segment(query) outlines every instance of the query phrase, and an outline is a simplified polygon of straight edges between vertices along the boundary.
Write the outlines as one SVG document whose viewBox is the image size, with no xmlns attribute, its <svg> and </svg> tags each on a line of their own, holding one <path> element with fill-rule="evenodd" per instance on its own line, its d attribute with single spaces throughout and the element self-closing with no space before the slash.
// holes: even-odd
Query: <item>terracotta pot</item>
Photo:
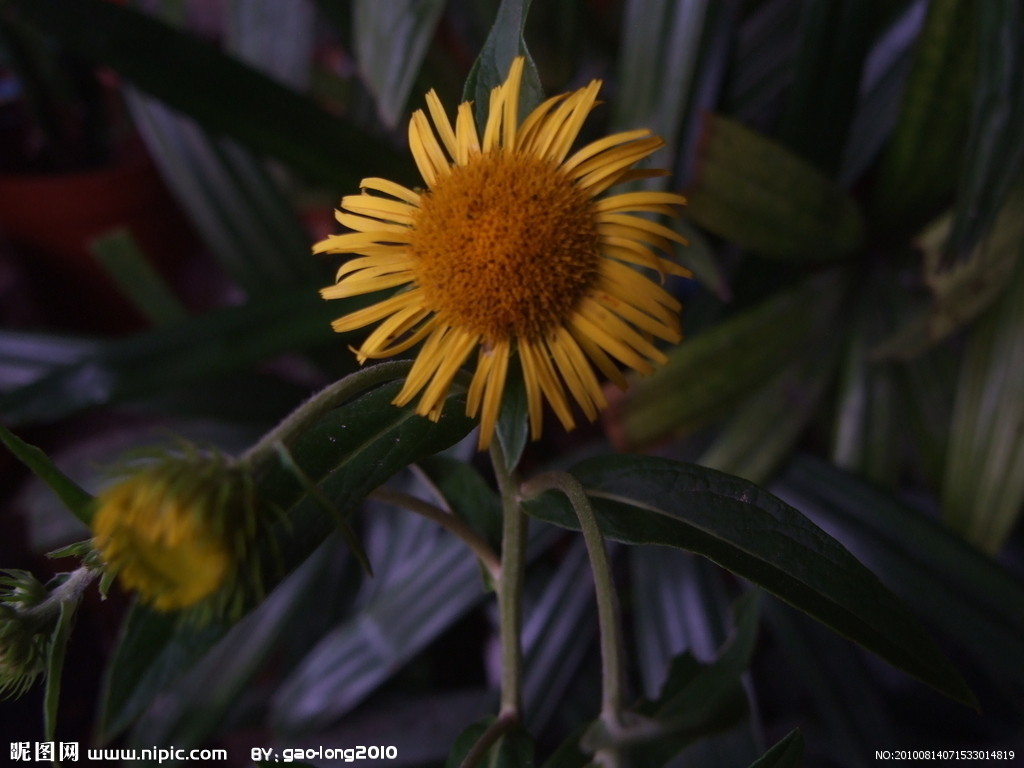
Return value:
<svg viewBox="0 0 1024 768">
<path fill-rule="evenodd" d="M 153 265 L 166 276 L 171 276 L 184 248 L 187 253 L 194 236 L 146 153 L 136 148 L 115 164 L 98 169 L 66 173 L 31 175 L 0 175 L 0 232 L 16 245 L 47 316 L 60 325 L 82 330 L 122 333 L 138 329 L 144 321 L 89 250 L 92 241 L 121 227 L 128 229 Z"/>
</svg>

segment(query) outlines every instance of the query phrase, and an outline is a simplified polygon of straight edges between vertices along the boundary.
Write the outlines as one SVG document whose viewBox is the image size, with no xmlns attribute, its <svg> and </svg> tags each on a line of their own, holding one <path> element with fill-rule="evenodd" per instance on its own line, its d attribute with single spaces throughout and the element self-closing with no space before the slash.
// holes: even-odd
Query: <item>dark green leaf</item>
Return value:
<svg viewBox="0 0 1024 768">
<path fill-rule="evenodd" d="M 507 465 L 511 470 L 517 467 L 529 438 L 529 424 L 525 382 L 520 361 L 517 355 L 510 364 L 496 429 L 496 438 L 500 441 Z"/>
<path fill-rule="evenodd" d="M 739 405 L 697 463 L 760 483 L 765 481 L 788 456 L 816 410 L 836 367 L 838 346 L 835 342 L 835 328 L 831 327 L 810 339 L 797 357 Z"/>
<path fill-rule="evenodd" d="M 689 652 L 673 660 L 668 677 L 658 700 L 641 706 L 640 711 L 646 718 L 642 725 L 655 730 L 656 738 L 637 745 L 629 751 L 640 765 L 662 765 L 700 737 L 716 733 L 736 723 L 746 711 L 746 699 L 740 678 L 748 668 L 757 638 L 759 593 L 753 589 L 735 603 L 736 627 L 712 664 L 701 664 Z"/>
<path fill-rule="evenodd" d="M 1018 258 L 1013 274 L 999 301 L 981 318 L 974 328 L 962 363 L 950 428 L 950 441 L 942 493 L 943 516 L 948 525 L 981 548 L 994 554 L 1004 545 L 1020 515 L 1024 501 L 1024 399 L 1021 388 L 1024 372 L 1024 258 Z"/>
<path fill-rule="evenodd" d="M 709 116 L 705 125 L 693 182 L 689 192 L 688 214 L 698 225 L 739 245 L 766 257 L 806 262 L 828 261 L 846 256 L 858 248 L 863 238 L 863 222 L 857 205 L 844 191 L 812 166 L 782 146 L 725 117 Z"/>
<path fill-rule="evenodd" d="M 778 133 L 781 140 L 830 176 L 834 174 L 856 105 L 865 56 L 883 4 L 861 0 L 840 0 L 832 2 L 802 2 L 799 49 L 794 65 L 794 79 Z"/>
<path fill-rule="evenodd" d="M 918 237 L 918 247 L 924 254 L 923 279 L 932 292 L 931 302 L 875 347 L 872 353 L 878 358 L 911 359 L 970 323 L 995 302 L 1012 280 L 1014 266 L 1024 253 L 1024 186 L 1019 186 L 1011 194 L 989 232 L 967 259 L 950 267 L 942 266 L 942 257 L 952 221 L 945 216 Z"/>
<path fill-rule="evenodd" d="M 90 249 L 121 289 L 122 294 L 131 301 L 136 308 L 156 326 L 183 319 L 188 312 L 149 262 L 129 229 L 121 228 L 99 238 L 90 244 Z"/>
<path fill-rule="evenodd" d="M 973 4 L 959 0 L 936 0 L 929 3 L 926 20 L 914 49 L 912 67 L 905 89 L 899 117 L 881 162 L 870 205 L 871 216 L 882 229 L 896 227 L 901 232 L 914 233 L 951 198 L 957 178 L 950 171 L 950 163 L 960 156 L 966 133 L 976 59 L 976 11 Z"/>
<path fill-rule="evenodd" d="M 123 626 L 119 643 L 105 673 L 97 726 L 97 736 L 100 742 L 109 741 L 129 726 L 167 685 L 176 679 L 203 655 L 224 632 L 224 627 L 210 626 L 202 629 L 194 627 L 178 627 L 175 616 L 154 612 L 136 603 L 130 610 Z"/>
<path fill-rule="evenodd" d="M 267 172 L 262 160 L 234 142 L 211 133 L 191 119 L 158 100 L 131 88 L 126 90 L 125 99 L 139 132 L 160 170 L 162 177 L 222 268 L 252 298 L 278 294 L 290 287 L 314 285 L 319 276 L 318 263 L 309 256 L 309 238 L 277 181 Z"/>
<path fill-rule="evenodd" d="M 60 42 L 83 57 L 112 68 L 140 88 L 163 100 L 166 104 L 197 119 L 206 128 L 231 137 L 257 151 L 275 156 L 304 174 L 340 188 L 355 188 L 367 169 L 367 158 L 373 158 L 375 175 L 401 175 L 408 172 L 408 165 L 397 160 L 388 145 L 341 122 L 307 99 L 208 44 L 134 10 L 99 0 L 3 0 L 2 4 L 27 22 L 55 36 Z"/>
<path fill-rule="evenodd" d="M 798 457 L 771 488 L 788 502 L 797 505 L 823 527 L 842 539 L 893 591 L 912 604 L 931 626 L 955 641 L 999 684 L 1015 686 L 1019 693 L 1024 693 L 1024 615 L 1016 608 L 1024 603 L 1024 587 L 1018 578 L 941 525 L 834 466 L 808 457 Z"/>
<path fill-rule="evenodd" d="M 899 112 L 912 62 L 913 47 L 919 35 L 925 10 L 921 4 L 911 3 L 900 9 L 900 14 L 875 40 L 871 51 L 866 58 L 858 105 L 850 124 L 836 179 L 843 188 L 849 188 L 859 180 L 876 159 L 890 137 L 899 117 Z"/>
<path fill-rule="evenodd" d="M 582 751 L 579 745 L 585 730 L 590 726 L 582 725 L 569 735 L 555 751 L 544 763 L 542 768 L 589 768 L 595 765 L 591 761 L 589 756 Z"/>
<path fill-rule="evenodd" d="M 869 754 L 878 743 L 897 738 L 897 729 L 893 727 L 893 712 L 884 687 L 872 672 L 865 653 L 777 600 L 767 599 L 762 613 L 766 632 L 779 652 L 777 659 L 780 674 L 792 681 L 788 687 L 793 695 L 806 702 L 806 707 L 815 713 L 815 737 L 837 751 L 846 754 Z"/>
<path fill-rule="evenodd" d="M 487 595 L 479 579 L 479 565 L 465 545 L 428 520 L 402 510 L 385 509 L 376 504 L 369 509 L 366 538 L 376 577 L 366 582 L 354 609 L 317 643 L 278 688 L 269 717 L 276 727 L 289 731 L 306 731 L 326 727 L 349 712 Z"/>
<path fill-rule="evenodd" d="M 632 0 L 625 5 L 618 78 L 621 84 L 619 94 L 614 103 L 614 126 L 625 131 L 643 125 L 664 139 L 669 150 L 660 156 L 659 164 L 663 167 L 672 166 L 674 148 L 678 146 L 695 76 L 701 61 L 701 38 L 704 33 L 709 3 L 705 0 Z"/>
<path fill-rule="evenodd" d="M 630 543 L 654 543 L 683 548 L 700 554 L 764 588 L 952 698 L 971 704 L 974 697 L 955 669 L 905 607 L 841 545 L 791 507 L 755 485 L 715 471 L 658 458 L 637 456 L 618 456 L 591 459 L 572 469 L 594 501 L 605 536 Z M 568 528 L 578 528 L 572 510 L 553 493 L 525 505 L 530 514 Z"/>
<path fill-rule="evenodd" d="M 475 424 L 461 414 L 465 407 L 462 395 L 449 395 L 444 416 L 436 423 L 390 404 L 401 384 L 396 382 L 377 388 L 328 413 L 288 446 L 295 461 L 338 508 L 350 513 L 371 490 L 408 465 L 435 454 L 463 438 Z M 107 676 L 100 732 L 110 738 L 128 726 L 166 685 L 184 672 L 222 636 L 229 626 L 211 626 L 201 630 L 177 626 L 176 618 L 135 607 Z M 268 590 L 307 558 L 333 530 L 333 517 L 306 495 L 302 485 L 287 468 L 275 462 L 257 481 L 258 497 L 287 511 L 287 519 L 276 525 L 265 552 L 264 581 Z M 470 575 L 465 580 L 478 595 L 482 591 Z M 432 563 L 446 568 L 436 549 Z M 471 575 L 476 564 L 467 554 L 466 560 Z"/>
<path fill-rule="evenodd" d="M 354 4 L 354 33 L 355 51 L 360 71 L 369 89 L 373 93 L 381 119 L 386 126 L 394 128 L 402 117 L 404 108 L 427 48 L 434 35 L 437 22 L 445 5 L 444 0 L 390 0 L 384 3 L 377 0 L 357 0 Z"/>
<path fill-rule="evenodd" d="M 487 768 L 531 768 L 534 764 L 534 742 L 522 729 L 517 728 L 502 735 L 477 765 Z M 468 727 L 457 738 L 446 763 L 446 768 L 458 768 L 475 744 L 493 722 L 495 718 L 489 717 Z"/>
<path fill-rule="evenodd" d="M 803 763 L 804 744 L 802 735 L 798 729 L 794 729 L 772 747 L 760 758 L 752 764 L 749 768 L 799 768 Z"/>
<path fill-rule="evenodd" d="M 525 68 L 522 82 L 520 112 L 521 117 L 543 100 L 543 90 L 537 68 L 527 48 L 523 35 L 531 0 L 501 0 L 494 24 L 467 78 L 463 93 L 463 101 L 473 101 L 476 120 L 481 134 L 487 121 L 491 90 L 505 81 L 513 59 L 517 56 L 525 56 Z"/>
<path fill-rule="evenodd" d="M 55 738 L 63 666 L 68 642 L 70 638 L 75 616 L 79 603 L 79 597 L 61 600 L 59 617 L 48 644 L 45 676 L 46 682 L 44 705 L 44 740 L 52 742 Z"/>
<path fill-rule="evenodd" d="M 313 290 L 306 289 L 274 296 L 247 305 L 218 310 L 125 339 L 108 342 L 80 361 L 58 369 L 35 382 L 0 397 L 0 411 L 11 424 L 64 418 L 86 408 L 162 393 L 250 365 L 274 355 L 303 349 L 332 339 L 330 320 L 357 305 L 322 301 Z M 339 345 L 339 354 L 348 355 Z"/>
<path fill-rule="evenodd" d="M 685 434 L 734 412 L 743 398 L 762 387 L 809 348 L 817 348 L 823 336 L 831 341 L 836 331 L 843 287 L 838 274 L 824 274 L 812 278 L 795 288 L 781 292 L 701 333 L 672 351 L 667 364 L 650 377 L 639 381 L 627 396 L 619 424 L 622 440 L 627 446 L 642 446 L 672 434 Z"/>
<path fill-rule="evenodd" d="M 13 454 L 47 484 L 76 517 L 88 524 L 92 515 L 93 497 L 63 473 L 41 449 L 25 442 L 0 423 L 0 441 L 10 449 Z"/>
<path fill-rule="evenodd" d="M 459 441 L 474 428 L 475 422 L 464 416 L 464 396 L 449 395 L 441 419 L 436 423 L 415 414 L 411 408 L 400 408 L 391 404 L 403 383 L 392 381 L 325 415 L 288 446 L 294 461 L 337 507 L 349 513 L 371 491 L 404 467 L 435 454 Z M 288 510 L 288 520 L 275 540 L 285 564 L 290 568 L 303 561 L 333 528 L 332 516 L 305 494 L 302 486 L 287 468 L 275 463 L 257 483 L 262 500 Z"/>
<path fill-rule="evenodd" d="M 956 213 L 944 260 L 946 267 L 967 257 L 995 219 L 1024 165 L 1024 7 L 1015 0 L 992 0 L 984 3 L 966 3 L 977 15 L 978 43 L 978 70 L 973 95 L 969 132 L 957 192 Z"/>
<path fill-rule="evenodd" d="M 632 634 L 645 695 L 653 700 L 662 688 L 671 660 L 688 650 L 701 661 L 710 661 L 725 640 L 731 621 L 729 609 L 730 603 L 723 580 L 723 571 L 704 559 L 663 547 L 638 546 L 629 548 L 627 555 L 630 567 Z M 680 589 L 681 584 L 688 585 L 685 591 Z"/>
<path fill-rule="evenodd" d="M 151 708 L 135 723 L 130 739 L 135 745 L 169 744 L 196 745 L 208 742 L 220 724 L 230 717 L 241 701 L 253 702 L 259 698 L 254 692 L 255 679 L 275 652 L 279 654 L 295 641 L 295 627 L 300 624 L 310 634 L 329 617 L 310 619 L 310 611 L 323 612 L 323 590 L 339 588 L 338 571 L 330 569 L 329 563 L 343 557 L 335 540 L 331 539 L 266 598 L 258 607 L 229 630 L 190 668 L 181 670 L 160 693 L 159 706 Z"/>
<path fill-rule="evenodd" d="M 528 627 L 523 636 L 524 668 L 525 672 L 522 686 L 527 728 L 532 732 L 542 732 L 559 720 L 569 691 L 585 676 L 585 662 L 597 636 L 597 621 L 592 573 L 583 537 L 576 537 L 564 552 L 559 553 L 561 560 L 553 573 L 537 568 L 527 574 L 526 605 L 530 605 Z"/>
<path fill-rule="evenodd" d="M 421 461 L 418 465 L 448 504 L 452 512 L 463 519 L 495 549 L 501 545 L 502 511 L 500 498 L 474 467 L 467 463 L 442 456 L 433 456 Z"/>
<path fill-rule="evenodd" d="M 69 365 L 86 357 L 100 347 L 100 342 L 84 338 L 32 332 L 5 330 L 0 332 L 0 395 L 31 383 L 57 368 Z"/>
</svg>

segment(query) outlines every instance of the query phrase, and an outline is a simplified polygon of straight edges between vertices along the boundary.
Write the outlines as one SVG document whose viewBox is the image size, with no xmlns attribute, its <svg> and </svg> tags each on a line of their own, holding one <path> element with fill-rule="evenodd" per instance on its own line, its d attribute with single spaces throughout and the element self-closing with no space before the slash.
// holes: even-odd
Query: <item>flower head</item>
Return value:
<svg viewBox="0 0 1024 768">
<path fill-rule="evenodd" d="M 244 469 L 219 456 L 191 453 L 161 457 L 128 469 L 97 497 L 97 510 L 92 523 L 96 547 L 108 569 L 115 573 L 125 588 L 136 591 L 143 601 L 164 612 L 192 607 L 230 585 L 243 561 L 254 529 L 250 483 Z"/>
<path fill-rule="evenodd" d="M 545 101 L 520 122 L 519 111 L 523 59 L 515 59 L 506 82 L 493 90 L 482 137 L 477 133 L 470 103 L 461 103 L 453 126 L 433 90 L 426 97 L 429 118 L 421 109 L 413 114 L 409 129 L 410 148 L 427 188 L 420 193 L 379 177 L 362 180 L 362 194 L 343 197 L 337 219 L 353 232 L 328 237 L 314 246 L 314 252 L 357 254 L 338 270 L 336 284 L 321 291 L 328 300 L 399 288 L 389 298 L 335 320 L 333 328 L 342 333 L 380 322 L 356 351 L 359 361 L 392 356 L 424 342 L 395 404 L 403 406 L 419 396 L 415 412 L 437 420 L 456 372 L 476 354 L 475 369 L 467 394 L 467 416 L 481 418 L 480 447 L 487 447 L 493 434 L 512 358 L 519 356 L 533 437 L 540 437 L 544 399 L 567 429 L 575 425 L 570 403 L 573 399 L 591 421 L 606 404 L 595 368 L 622 388 L 626 382 L 615 361 L 644 374 L 666 358 L 651 340 L 679 341 L 678 301 L 634 266 L 665 274 L 689 275 L 688 271 L 657 254 L 685 241 L 675 231 L 635 213 L 673 213 L 685 198 L 668 192 L 640 191 L 601 197 L 612 185 L 660 173 L 632 168 L 664 143 L 645 129 L 618 133 L 569 152 L 595 103 L 601 81 Z"/>
<path fill-rule="evenodd" d="M 47 590 L 31 573 L 18 570 L 5 570 L 0 578 L 0 699 L 17 697 L 24 693 L 44 670 L 53 622 L 34 616 L 32 610 L 43 603 L 47 596 Z"/>
</svg>

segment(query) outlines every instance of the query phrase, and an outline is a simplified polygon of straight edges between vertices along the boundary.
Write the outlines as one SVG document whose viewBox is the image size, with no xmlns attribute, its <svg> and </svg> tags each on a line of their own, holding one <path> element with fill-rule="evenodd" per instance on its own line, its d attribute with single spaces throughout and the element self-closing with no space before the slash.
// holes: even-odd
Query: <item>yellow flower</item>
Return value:
<svg viewBox="0 0 1024 768">
<path fill-rule="evenodd" d="M 249 505 L 248 488 L 242 473 L 221 458 L 197 455 L 167 456 L 132 469 L 98 495 L 96 512 L 92 523 L 95 545 L 107 567 L 115 573 L 125 588 L 137 592 L 141 600 L 164 612 L 189 608 L 212 595 L 230 581 L 245 553 L 245 543 L 251 536 L 252 527 L 246 516 Z"/>
<path fill-rule="evenodd" d="M 419 395 L 416 413 L 437 420 L 456 371 L 476 352 L 476 365 L 467 394 L 467 416 L 481 416 L 480 448 L 491 441 L 512 356 L 518 355 L 524 380 L 532 435 L 540 437 L 544 398 L 567 430 L 574 426 L 570 398 L 592 422 L 606 402 L 594 368 L 624 389 L 626 382 L 614 360 L 646 375 L 667 358 L 652 342 L 652 336 L 674 343 L 681 338 L 677 300 L 634 266 L 682 276 L 691 273 L 657 254 L 686 241 L 671 229 L 634 213 L 671 213 L 686 200 L 674 193 L 641 191 L 598 198 L 613 185 L 661 173 L 632 167 L 664 144 L 646 129 L 614 134 L 568 154 L 596 100 L 601 82 L 547 100 L 520 122 L 518 118 L 523 59 L 515 59 L 506 82 L 493 90 L 482 138 L 477 133 L 470 103 L 461 103 L 453 126 L 433 90 L 426 97 L 430 119 L 421 109 L 413 114 L 409 129 L 410 148 L 427 188 L 420 193 L 379 177 L 363 179 L 361 194 L 343 197 L 337 220 L 353 232 L 328 237 L 314 246 L 314 252 L 358 254 L 338 269 L 336 284 L 320 291 L 326 300 L 401 288 L 386 299 L 334 321 L 334 330 L 345 333 L 383 320 L 356 351 L 359 361 L 395 355 L 424 342 L 395 404 L 404 406 Z"/>
</svg>

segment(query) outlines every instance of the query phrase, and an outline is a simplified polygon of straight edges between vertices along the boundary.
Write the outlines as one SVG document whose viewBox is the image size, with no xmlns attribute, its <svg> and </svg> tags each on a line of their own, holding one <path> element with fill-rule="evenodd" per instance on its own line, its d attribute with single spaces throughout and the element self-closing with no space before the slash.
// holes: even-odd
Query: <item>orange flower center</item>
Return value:
<svg viewBox="0 0 1024 768">
<path fill-rule="evenodd" d="M 524 154 L 496 151 L 474 157 L 467 165 L 456 166 L 421 197 L 419 210 L 415 213 L 410 250 L 416 259 L 415 280 L 424 294 L 424 305 L 434 308 L 442 322 L 478 333 L 487 341 L 541 337 L 562 323 L 595 279 L 600 256 L 596 217 L 589 198 L 551 161 Z"/>
</svg>

